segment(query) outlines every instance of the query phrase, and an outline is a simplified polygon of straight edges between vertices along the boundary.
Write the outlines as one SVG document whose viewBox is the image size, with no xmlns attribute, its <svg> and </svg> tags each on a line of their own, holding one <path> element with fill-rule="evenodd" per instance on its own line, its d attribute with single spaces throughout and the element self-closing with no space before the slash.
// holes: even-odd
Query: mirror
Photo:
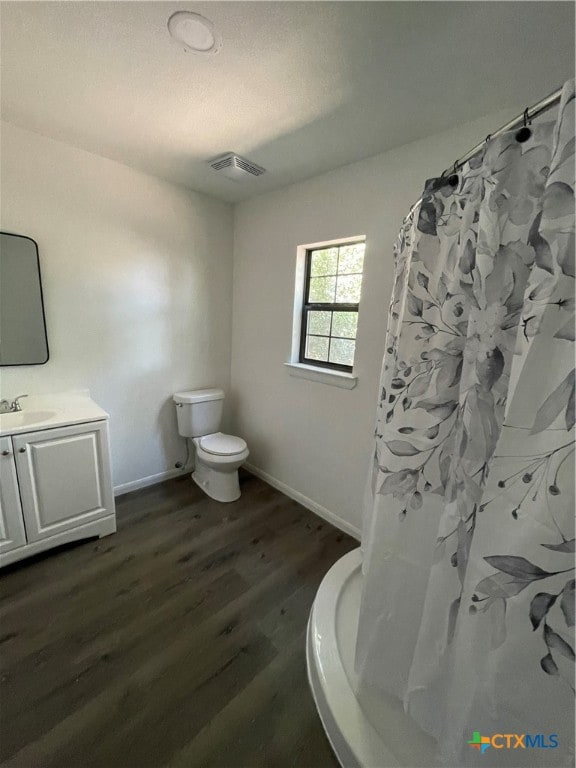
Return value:
<svg viewBox="0 0 576 768">
<path fill-rule="evenodd" d="M 0 233 L 0 366 L 37 365 L 46 363 L 49 356 L 45 322 L 37 242 L 28 237 L 7 233 Z"/>
</svg>

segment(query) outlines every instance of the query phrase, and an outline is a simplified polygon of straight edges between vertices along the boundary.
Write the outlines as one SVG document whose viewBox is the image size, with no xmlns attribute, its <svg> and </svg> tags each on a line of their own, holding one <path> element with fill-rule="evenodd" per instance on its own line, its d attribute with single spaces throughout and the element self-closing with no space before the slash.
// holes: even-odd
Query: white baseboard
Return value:
<svg viewBox="0 0 576 768">
<path fill-rule="evenodd" d="M 270 485 L 302 505 L 339 529 L 360 541 L 361 537 L 360 530 L 331 511 L 287 485 L 271 475 L 250 463 L 247 463 L 243 465 L 246 470 L 265 481 Z"/>
<path fill-rule="evenodd" d="M 184 475 L 193 471 L 192 465 L 179 469 L 175 469 L 148 476 L 134 481 L 114 486 L 114 496 L 118 496 L 126 493 L 144 488 L 181 475 Z"/>
</svg>

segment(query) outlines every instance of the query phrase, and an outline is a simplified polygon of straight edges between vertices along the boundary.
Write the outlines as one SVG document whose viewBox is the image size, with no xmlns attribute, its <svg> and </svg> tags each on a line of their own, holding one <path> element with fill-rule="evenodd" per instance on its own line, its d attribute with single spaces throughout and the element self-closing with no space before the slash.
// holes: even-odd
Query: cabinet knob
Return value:
<svg viewBox="0 0 576 768">
<path fill-rule="evenodd" d="M 20 449 L 19 447 L 19 452 L 21 453 L 25 453 L 26 451 L 26 447 L 21 447 Z"/>
<path fill-rule="evenodd" d="M 11 454 L 12 453 L 8 450 L 3 450 L 2 452 L 2 456 L 10 456 Z"/>
</svg>

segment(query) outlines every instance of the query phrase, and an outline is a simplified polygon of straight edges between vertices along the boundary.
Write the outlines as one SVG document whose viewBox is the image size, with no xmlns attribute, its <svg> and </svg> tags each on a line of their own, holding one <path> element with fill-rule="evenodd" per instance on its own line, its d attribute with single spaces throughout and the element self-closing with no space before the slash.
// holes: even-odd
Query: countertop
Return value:
<svg viewBox="0 0 576 768">
<path fill-rule="evenodd" d="M 77 424 L 105 420 L 110 416 L 91 399 L 87 389 L 64 393 L 40 395 L 31 395 L 22 399 L 20 403 L 22 410 L 18 412 L 0 414 L 0 436 L 12 435 Z"/>
</svg>

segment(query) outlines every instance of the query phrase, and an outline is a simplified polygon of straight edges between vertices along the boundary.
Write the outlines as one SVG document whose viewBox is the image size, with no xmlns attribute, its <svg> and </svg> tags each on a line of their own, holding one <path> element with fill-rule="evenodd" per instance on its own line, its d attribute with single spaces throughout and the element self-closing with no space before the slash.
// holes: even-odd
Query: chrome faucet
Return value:
<svg viewBox="0 0 576 768">
<path fill-rule="evenodd" d="M 27 394 L 23 394 L 19 396 L 18 396 L 12 401 L 11 406 L 11 410 L 15 412 L 21 411 L 22 409 L 20 405 L 19 400 L 23 398 L 28 396 Z"/>
<path fill-rule="evenodd" d="M 19 400 L 25 397 L 28 397 L 28 395 L 24 394 L 17 397 L 11 402 L 6 399 L 0 400 L 0 413 L 20 412 L 22 409 L 20 405 Z"/>
</svg>

